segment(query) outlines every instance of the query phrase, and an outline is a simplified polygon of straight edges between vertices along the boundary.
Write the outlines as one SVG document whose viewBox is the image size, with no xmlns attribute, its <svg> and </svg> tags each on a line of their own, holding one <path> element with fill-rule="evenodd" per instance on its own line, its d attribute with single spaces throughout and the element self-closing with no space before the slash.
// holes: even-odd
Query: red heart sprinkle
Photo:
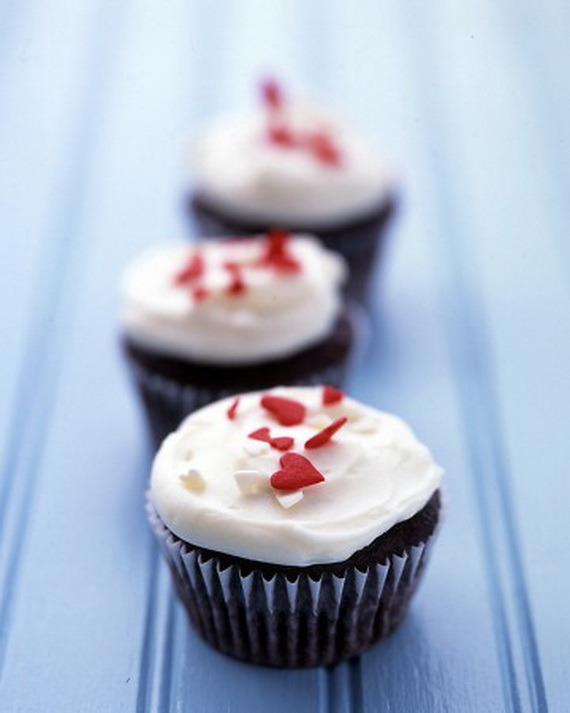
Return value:
<svg viewBox="0 0 570 713">
<path fill-rule="evenodd" d="M 271 437 L 269 428 L 263 427 L 251 433 L 248 437 L 257 440 L 269 443 L 274 448 L 284 451 L 290 449 L 294 444 L 294 439 L 290 437 L 279 437 L 273 438 Z"/>
<path fill-rule="evenodd" d="M 267 137 L 270 142 L 284 148 L 293 148 L 297 145 L 297 141 L 293 132 L 283 123 L 273 124 L 268 126 L 267 133 Z"/>
<path fill-rule="evenodd" d="M 241 267 L 239 263 L 235 261 L 228 260 L 223 263 L 223 267 L 231 273 L 240 271 Z"/>
<path fill-rule="evenodd" d="M 229 261 L 224 263 L 224 267 L 231 273 L 231 280 L 226 291 L 231 295 L 237 296 L 247 291 L 247 286 L 242 274 L 240 264 Z"/>
<path fill-rule="evenodd" d="M 326 444 L 339 429 L 348 421 L 347 417 L 343 417 L 337 419 L 305 442 L 305 449 L 312 449 L 320 447 Z"/>
<path fill-rule="evenodd" d="M 270 480 L 272 487 L 278 490 L 293 490 L 305 487 L 321 482 L 325 480 L 324 476 L 319 472 L 307 458 L 297 453 L 288 453 L 283 455 L 280 459 L 281 470 L 277 471 L 273 473 Z"/>
<path fill-rule="evenodd" d="M 300 272 L 302 268 L 301 264 L 292 256 L 284 256 L 273 261 L 272 266 L 279 272 L 286 272 L 293 273 Z"/>
<path fill-rule="evenodd" d="M 284 451 L 289 450 L 294 444 L 294 439 L 290 437 L 286 436 L 287 437 L 280 437 L 272 438 L 270 442 L 271 446 L 279 450 Z"/>
<path fill-rule="evenodd" d="M 339 150 L 329 135 L 323 132 L 307 134 L 305 141 L 307 148 L 317 159 L 324 163 L 334 166 L 338 166 L 341 161 L 341 155 Z"/>
<path fill-rule="evenodd" d="M 192 290 L 192 295 L 195 301 L 198 302 L 202 301 L 209 296 L 209 292 L 206 288 L 198 286 Z"/>
<path fill-rule="evenodd" d="M 266 233 L 265 238 L 266 244 L 267 258 L 271 258 L 277 255 L 282 255 L 290 238 L 290 234 L 284 230 L 271 230 Z"/>
<path fill-rule="evenodd" d="M 302 267 L 298 261 L 289 251 L 289 235 L 286 231 L 278 230 L 266 232 L 263 253 L 257 264 L 274 268 L 277 272 L 288 272 L 292 273 L 301 271 Z"/>
<path fill-rule="evenodd" d="M 267 410 L 272 413 L 281 425 L 290 426 L 302 423 L 305 417 L 306 409 L 302 404 L 296 401 L 282 397 L 270 395 L 266 395 L 261 398 L 261 405 Z"/>
<path fill-rule="evenodd" d="M 323 390 L 322 399 L 323 405 L 330 405 L 342 401 L 344 395 L 342 391 L 328 385 L 324 385 Z"/>
<path fill-rule="evenodd" d="M 260 87 L 262 99 L 268 108 L 272 110 L 277 110 L 281 108 L 283 103 L 283 95 L 281 87 L 276 80 L 272 78 L 268 78 L 262 82 Z"/>
<path fill-rule="evenodd" d="M 237 396 L 230 406 L 227 411 L 227 415 L 229 420 L 234 420 L 237 414 L 237 410 L 240 400 Z"/>
<path fill-rule="evenodd" d="M 249 438 L 269 443 L 271 439 L 270 435 L 270 431 L 268 427 L 264 427 L 256 430 L 249 434 Z"/>
<path fill-rule="evenodd" d="M 184 267 L 176 274 L 174 279 L 176 284 L 184 284 L 200 277 L 203 275 L 205 267 L 203 257 L 197 252 L 195 252 Z"/>
</svg>

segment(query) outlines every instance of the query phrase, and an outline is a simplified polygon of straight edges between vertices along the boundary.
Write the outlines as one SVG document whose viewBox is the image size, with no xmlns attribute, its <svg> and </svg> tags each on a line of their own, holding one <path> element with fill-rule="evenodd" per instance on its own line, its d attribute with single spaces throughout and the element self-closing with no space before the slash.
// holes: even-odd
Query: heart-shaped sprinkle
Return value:
<svg viewBox="0 0 570 713">
<path fill-rule="evenodd" d="M 275 417 L 281 425 L 288 426 L 297 425 L 303 422 L 305 417 L 306 409 L 304 405 L 296 401 L 278 396 L 266 395 L 261 398 L 261 405 Z"/>
<path fill-rule="evenodd" d="M 304 143 L 309 151 L 319 160 L 323 163 L 336 167 L 340 165 L 341 161 L 341 155 L 339 150 L 329 135 L 323 131 L 309 134 L 305 137 Z"/>
<path fill-rule="evenodd" d="M 269 428 L 263 427 L 251 433 L 248 437 L 250 438 L 268 443 L 276 449 L 284 451 L 290 449 L 294 444 L 294 439 L 290 437 L 277 437 L 275 438 L 271 437 Z"/>
<path fill-rule="evenodd" d="M 281 123 L 274 123 L 269 126 L 267 135 L 270 142 L 278 146 L 289 148 L 295 147 L 296 143 L 296 139 L 292 131 L 288 127 Z"/>
<path fill-rule="evenodd" d="M 286 231 L 278 230 L 268 231 L 265 237 L 264 247 L 264 251 L 257 265 L 270 267 L 279 272 L 286 272 L 293 273 L 301 271 L 301 263 L 289 252 L 289 235 Z"/>
<path fill-rule="evenodd" d="M 202 276 L 205 269 L 204 261 L 200 253 L 196 252 L 191 257 L 188 262 L 175 276 L 175 283 L 180 285 L 185 284 Z"/>
<path fill-rule="evenodd" d="M 269 109 L 273 111 L 281 109 L 283 102 L 283 95 L 281 87 L 276 80 L 272 78 L 269 78 L 262 82 L 260 87 L 262 100 Z"/>
<path fill-rule="evenodd" d="M 323 405 L 331 405 L 335 403 L 339 403 L 343 399 L 344 395 L 342 391 L 335 388 L 331 386 L 325 385 L 323 389 L 322 399 Z"/>
<path fill-rule="evenodd" d="M 348 421 L 347 417 L 343 417 L 337 419 L 305 442 L 305 449 L 312 449 L 320 447 L 329 442 L 334 434 Z"/>
<path fill-rule="evenodd" d="M 269 443 L 271 439 L 270 434 L 270 430 L 266 427 L 262 427 L 250 433 L 248 437 L 257 440 L 263 441 Z"/>
<path fill-rule="evenodd" d="M 270 442 L 271 446 L 279 450 L 284 451 L 289 450 L 294 444 L 294 439 L 290 437 L 275 437 L 277 438 L 272 438 Z"/>
<path fill-rule="evenodd" d="M 230 406 L 227 411 L 227 416 L 229 420 L 235 420 L 240 399 L 237 396 Z"/>
<path fill-rule="evenodd" d="M 272 475 L 270 480 L 272 487 L 278 490 L 295 490 L 325 481 L 323 476 L 306 457 L 296 453 L 286 453 L 280 459 L 281 470 L 277 471 Z"/>
<path fill-rule="evenodd" d="M 230 272 L 231 278 L 227 290 L 228 294 L 235 296 L 243 294 L 247 290 L 247 286 L 242 274 L 242 267 L 237 263 L 229 261 L 224 263 L 224 267 Z"/>
<path fill-rule="evenodd" d="M 206 299 L 209 295 L 209 291 L 203 287 L 199 286 L 192 289 L 192 297 L 196 302 L 200 302 Z"/>
</svg>

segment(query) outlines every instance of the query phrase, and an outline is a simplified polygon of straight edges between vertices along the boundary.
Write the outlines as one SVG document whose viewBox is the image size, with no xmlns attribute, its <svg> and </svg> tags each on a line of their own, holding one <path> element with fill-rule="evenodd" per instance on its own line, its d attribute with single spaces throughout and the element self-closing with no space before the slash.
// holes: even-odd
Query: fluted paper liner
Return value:
<svg viewBox="0 0 570 713">
<path fill-rule="evenodd" d="M 292 577 L 279 573 L 268 578 L 258 569 L 243 575 L 238 564 L 223 565 L 216 556 L 202 551 L 176 538 L 158 516 L 152 504 L 147 502 L 149 520 L 171 570 L 176 588 L 189 613 L 190 619 L 202 637 L 215 648 L 228 655 L 257 664 L 284 667 L 308 667 L 333 664 L 362 653 L 378 640 L 392 632 L 401 621 L 422 573 L 433 541 L 433 537 L 381 562 L 373 563 L 364 571 L 349 565 L 341 576 L 325 571 L 317 577 L 302 573 Z"/>
</svg>

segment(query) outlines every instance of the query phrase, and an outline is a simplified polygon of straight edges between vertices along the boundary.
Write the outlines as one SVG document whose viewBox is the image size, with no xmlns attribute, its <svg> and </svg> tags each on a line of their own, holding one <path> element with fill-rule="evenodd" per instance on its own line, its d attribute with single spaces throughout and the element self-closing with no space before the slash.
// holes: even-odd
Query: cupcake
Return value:
<svg viewBox="0 0 570 713">
<path fill-rule="evenodd" d="M 362 653 L 400 625 L 426 564 L 440 517 L 440 483 L 442 471 L 401 419 L 364 405 L 327 386 L 282 387 L 220 400 L 192 414 L 164 441 L 154 461 L 147 507 L 150 522 L 171 570 L 178 594 L 186 607 L 192 623 L 204 639 L 221 652 L 252 663 L 283 667 L 330 665 Z"/>
<path fill-rule="evenodd" d="M 325 382 L 338 386 L 342 381 L 353 341 L 353 323 L 351 313 L 344 305 L 341 292 L 345 269 L 342 259 L 309 237 L 273 233 L 265 237 L 213 242 L 190 246 L 183 242 L 160 246 L 142 255 L 127 268 L 122 285 L 122 325 L 124 349 L 147 414 L 153 438 L 157 445 L 192 411 L 210 402 L 234 393 L 271 387 L 277 384 L 305 384 Z"/>
<path fill-rule="evenodd" d="M 209 236 L 251 234 L 275 228 L 314 234 L 330 249 L 341 253 L 348 263 L 350 275 L 346 285 L 347 294 L 361 301 L 365 299 L 372 271 L 383 241 L 386 226 L 395 206 L 395 179 L 371 148 L 357 137 L 332 115 L 312 103 L 286 98 L 277 84 L 271 81 L 262 86 L 262 105 L 250 115 L 232 115 L 217 121 L 195 141 L 192 159 L 195 189 L 187 203 L 197 223 L 200 234 Z"/>
</svg>

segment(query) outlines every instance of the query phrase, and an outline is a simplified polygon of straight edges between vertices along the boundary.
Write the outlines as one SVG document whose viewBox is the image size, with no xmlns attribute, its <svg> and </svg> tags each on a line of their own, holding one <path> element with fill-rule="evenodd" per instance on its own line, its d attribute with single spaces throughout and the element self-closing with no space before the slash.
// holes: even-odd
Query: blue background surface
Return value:
<svg viewBox="0 0 570 713">
<path fill-rule="evenodd" d="M 570 652 L 568 513 L 570 445 L 570 139 L 570 5 L 560 0 L 325 1 L 89 0 L 0 0 L 0 463 L 0 711 L 14 713 L 289 711 L 329 713 L 476 711 L 542 713 L 567 710 Z M 447 471 L 448 515 L 427 577 L 402 629 L 362 658 L 329 670 L 273 671 L 236 663 L 209 649 L 190 631 L 147 529 L 141 505 L 150 461 L 140 419 L 117 348 L 117 282 L 127 260 L 152 242 L 184 234 L 180 191 L 187 177 L 180 149 L 187 132 L 220 111 L 252 101 L 254 79 L 267 70 L 326 98 L 399 162 L 405 185 L 404 201 L 375 294 L 371 343 L 351 378 L 350 393 L 408 419 Z"/>
</svg>

